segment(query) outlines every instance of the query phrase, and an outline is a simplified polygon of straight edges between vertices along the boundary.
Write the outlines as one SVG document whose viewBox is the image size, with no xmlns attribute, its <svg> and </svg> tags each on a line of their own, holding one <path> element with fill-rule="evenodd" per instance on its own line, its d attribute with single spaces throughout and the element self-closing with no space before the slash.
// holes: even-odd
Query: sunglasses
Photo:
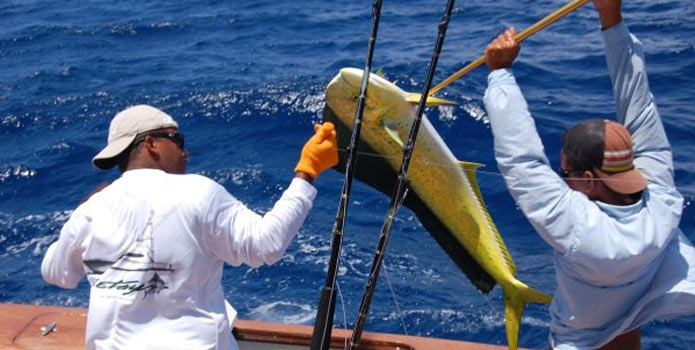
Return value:
<svg viewBox="0 0 695 350">
<path fill-rule="evenodd" d="M 156 131 L 153 132 L 145 133 L 138 136 L 135 140 L 133 145 L 135 146 L 144 140 L 148 136 L 155 138 L 164 138 L 168 139 L 177 144 L 178 147 L 182 150 L 184 150 L 184 135 L 178 132 Z"/>
</svg>

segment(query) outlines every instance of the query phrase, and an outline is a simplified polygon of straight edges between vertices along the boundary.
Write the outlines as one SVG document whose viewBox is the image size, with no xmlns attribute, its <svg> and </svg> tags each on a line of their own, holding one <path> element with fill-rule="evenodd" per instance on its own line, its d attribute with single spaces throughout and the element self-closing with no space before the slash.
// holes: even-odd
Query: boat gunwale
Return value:
<svg viewBox="0 0 695 350">
<path fill-rule="evenodd" d="M 25 349 L 80 350 L 84 349 L 87 308 L 56 306 L 0 303 L 0 349 L 15 350 Z M 500 350 L 507 348 L 502 346 L 454 340 L 374 332 L 364 332 L 360 346 L 361 350 Z M 295 346 L 310 346 L 313 327 L 302 325 L 250 320 L 237 320 L 233 332 L 237 340 L 241 341 Z M 351 336 L 351 330 L 341 329 L 333 329 L 331 340 L 331 349 L 344 349 Z M 54 321 L 58 322 L 55 331 L 45 336 L 40 336 L 40 328 Z"/>
</svg>

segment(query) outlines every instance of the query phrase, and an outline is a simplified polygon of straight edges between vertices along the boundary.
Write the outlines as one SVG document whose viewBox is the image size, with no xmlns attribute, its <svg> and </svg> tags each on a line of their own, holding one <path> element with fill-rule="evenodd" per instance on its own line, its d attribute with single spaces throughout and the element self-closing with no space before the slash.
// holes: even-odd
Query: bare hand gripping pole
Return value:
<svg viewBox="0 0 695 350">
<path fill-rule="evenodd" d="M 377 281 L 392 223 L 395 216 L 405 197 L 408 186 L 408 169 L 427 100 L 447 29 L 453 9 L 455 0 L 449 0 L 443 17 L 439 24 L 439 33 L 431 60 L 423 94 L 421 96 L 414 122 L 411 128 L 407 144 L 404 149 L 403 157 L 396 187 L 392 196 L 390 206 L 380 236 L 361 304 L 357 320 L 351 338 L 350 349 L 355 350 L 359 348 L 361 337 Z"/>
<path fill-rule="evenodd" d="M 312 338 L 311 350 L 325 350 L 329 349 L 334 316 L 336 293 L 336 281 L 342 244 L 343 231 L 352 183 L 361 126 L 364 110 L 367 90 L 372 63 L 373 54 L 377 36 L 382 4 L 382 0 L 374 0 L 372 7 L 372 31 L 369 39 L 368 50 L 354 122 L 348 151 L 344 181 L 339 206 L 332 233 L 331 252 L 325 285 L 321 292 Z"/>
</svg>

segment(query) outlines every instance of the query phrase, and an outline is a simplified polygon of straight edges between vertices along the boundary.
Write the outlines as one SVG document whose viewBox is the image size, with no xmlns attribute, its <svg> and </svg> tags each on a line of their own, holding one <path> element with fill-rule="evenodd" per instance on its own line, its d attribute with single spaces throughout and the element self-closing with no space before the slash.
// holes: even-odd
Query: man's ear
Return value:
<svg viewBox="0 0 695 350">
<path fill-rule="evenodd" d="M 144 137 L 146 138 L 142 141 L 142 146 L 140 147 L 145 147 L 147 151 L 147 152 L 152 159 L 156 161 L 160 158 L 159 151 L 160 153 L 160 147 L 153 137 L 149 136 Z"/>
<path fill-rule="evenodd" d="M 585 170 L 582 174 L 582 176 L 584 179 L 583 184 L 588 192 L 588 193 L 592 193 L 596 191 L 598 186 L 598 181 L 600 181 L 594 172 L 593 172 L 589 170 Z"/>
<path fill-rule="evenodd" d="M 142 140 L 142 144 L 146 147 L 148 151 L 156 151 L 157 147 L 157 145 L 153 137 L 147 135 L 143 141 Z"/>
</svg>

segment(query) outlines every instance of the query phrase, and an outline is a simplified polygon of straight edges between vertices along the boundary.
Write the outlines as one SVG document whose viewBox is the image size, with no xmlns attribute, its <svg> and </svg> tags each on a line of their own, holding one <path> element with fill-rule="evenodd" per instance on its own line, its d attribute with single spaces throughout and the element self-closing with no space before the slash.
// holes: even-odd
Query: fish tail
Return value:
<svg viewBox="0 0 695 350">
<path fill-rule="evenodd" d="M 549 303 L 553 300 L 551 296 L 534 289 L 517 280 L 515 280 L 513 286 L 504 289 L 505 311 L 506 331 L 509 350 L 516 350 L 518 346 L 518 338 L 521 318 L 527 303 Z"/>
</svg>

